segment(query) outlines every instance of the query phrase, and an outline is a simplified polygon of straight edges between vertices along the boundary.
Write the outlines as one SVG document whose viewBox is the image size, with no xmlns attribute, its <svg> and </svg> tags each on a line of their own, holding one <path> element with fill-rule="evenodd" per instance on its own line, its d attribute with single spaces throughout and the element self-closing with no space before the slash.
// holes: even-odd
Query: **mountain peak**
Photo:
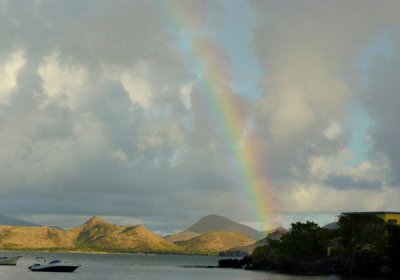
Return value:
<svg viewBox="0 0 400 280">
<path fill-rule="evenodd" d="M 202 218 L 196 223 L 186 230 L 191 232 L 200 233 L 200 234 L 214 231 L 228 231 L 241 232 L 246 234 L 255 238 L 260 238 L 260 232 L 248 226 L 241 224 L 235 222 L 229 219 L 219 215 L 212 214 L 206 216 Z"/>
<path fill-rule="evenodd" d="M 224 217 L 220 215 L 215 214 L 211 214 L 206 216 L 205 216 L 200 219 L 203 220 L 218 219 L 226 220 L 230 220 L 229 219 Z"/>
<path fill-rule="evenodd" d="M 100 217 L 98 216 L 94 216 L 92 217 L 84 223 L 84 226 L 93 226 L 98 225 L 111 224 Z"/>
<path fill-rule="evenodd" d="M 220 215 L 212 214 L 211 214 L 201 218 L 195 225 L 198 224 L 214 224 L 216 225 L 221 223 L 223 224 L 227 223 L 231 224 L 232 223 L 237 223 L 227 218 Z M 192 228 L 194 226 L 193 224 Z"/>
</svg>

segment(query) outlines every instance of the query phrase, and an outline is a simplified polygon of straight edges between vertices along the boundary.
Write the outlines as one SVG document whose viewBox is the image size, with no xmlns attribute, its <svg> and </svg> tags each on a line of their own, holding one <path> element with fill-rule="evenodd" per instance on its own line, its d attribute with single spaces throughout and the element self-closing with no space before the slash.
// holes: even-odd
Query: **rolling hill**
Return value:
<svg viewBox="0 0 400 280">
<path fill-rule="evenodd" d="M 69 237 L 67 232 L 46 226 L 29 227 L 27 226 L 0 226 L 0 249 L 39 249 L 64 248 L 70 248 L 74 247 L 74 242 Z"/>
<path fill-rule="evenodd" d="M 240 246 L 244 246 L 248 245 L 253 244 L 256 240 L 252 238 L 245 234 L 239 232 L 216 231 L 205 233 L 197 237 L 184 241 L 179 241 L 174 243 L 182 247 L 189 252 L 196 252 L 206 254 L 216 254 L 222 251 L 228 250 L 228 249 Z"/>
<path fill-rule="evenodd" d="M 183 231 L 176 234 L 167 236 L 166 235 L 165 239 L 170 242 L 174 243 L 180 241 L 184 241 L 189 240 L 196 237 L 200 236 L 202 234 L 190 231 Z"/>
<path fill-rule="evenodd" d="M 80 226 L 67 230 L 46 226 L 32 226 L 20 225 L 12 226 L 8 225 L 0 226 L 0 249 L 13 250 L 42 250 L 65 251 L 106 252 L 129 252 L 152 253 L 176 253 L 199 254 L 214 254 L 234 248 L 247 246 L 255 243 L 256 239 L 247 233 L 255 234 L 255 229 L 239 224 L 220 216 L 211 215 L 205 217 L 185 231 L 166 238 L 162 238 L 142 225 L 130 226 L 114 225 L 95 215 Z"/>
<path fill-rule="evenodd" d="M 189 252 L 198 252 L 206 254 L 214 254 L 234 248 L 240 248 L 252 245 L 259 239 L 263 237 L 263 233 L 245 225 L 238 223 L 219 215 L 209 215 L 204 217 L 184 231 L 165 237 L 165 239 L 183 248 Z"/>
<path fill-rule="evenodd" d="M 77 251 L 93 251 L 116 252 L 168 253 L 179 253 L 183 252 L 182 248 L 165 240 L 141 225 L 132 227 L 121 226 L 111 224 L 100 218 L 95 216 L 82 225 L 78 227 L 68 230 L 64 230 L 45 226 L 30 227 L 24 226 L 0 226 L 0 249 L 4 249 L 21 250 L 25 249 L 46 250 Z"/>
</svg>

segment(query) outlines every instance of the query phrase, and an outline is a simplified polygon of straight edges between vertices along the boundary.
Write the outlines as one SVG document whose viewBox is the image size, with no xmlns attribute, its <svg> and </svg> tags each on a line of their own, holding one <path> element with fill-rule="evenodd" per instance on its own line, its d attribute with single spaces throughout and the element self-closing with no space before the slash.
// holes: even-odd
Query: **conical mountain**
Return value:
<svg viewBox="0 0 400 280">
<path fill-rule="evenodd" d="M 104 251 L 135 252 L 164 252 L 177 253 L 182 251 L 182 249 L 175 245 L 165 240 L 142 225 L 134 226 L 124 226 L 112 224 L 97 216 L 94 216 L 82 225 L 70 231 L 71 232 L 70 236 L 74 239 L 77 246 L 91 249 Z"/>
<path fill-rule="evenodd" d="M 115 231 L 116 231 L 121 227 L 112 224 L 97 216 L 94 216 L 91 218 L 82 225 L 73 230 L 76 234 L 76 243 L 81 244 L 90 245 L 94 241 L 99 239 L 99 237 L 105 236 L 110 234 Z"/>
<path fill-rule="evenodd" d="M 222 216 L 216 215 L 209 215 L 202 218 L 196 223 L 187 229 L 186 231 L 200 233 L 205 233 L 215 231 L 219 231 L 238 232 L 246 234 L 251 237 L 257 239 L 262 237 L 262 233 L 250 227 L 233 221 L 229 219 Z"/>
</svg>

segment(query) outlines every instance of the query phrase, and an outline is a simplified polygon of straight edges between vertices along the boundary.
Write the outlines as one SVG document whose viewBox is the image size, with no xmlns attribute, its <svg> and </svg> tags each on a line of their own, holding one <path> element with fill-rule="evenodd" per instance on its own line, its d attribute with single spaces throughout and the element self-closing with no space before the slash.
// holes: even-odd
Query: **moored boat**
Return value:
<svg viewBox="0 0 400 280">
<path fill-rule="evenodd" d="M 16 265 L 18 260 L 23 256 L 14 256 L 12 257 L 0 257 L 0 265 Z"/>
<path fill-rule="evenodd" d="M 74 272 L 77 268 L 81 266 L 80 264 L 62 262 L 61 260 L 54 260 L 47 263 L 45 259 L 43 259 L 43 263 L 38 263 L 31 266 L 29 266 L 29 271 L 30 270 L 34 272 Z"/>
</svg>

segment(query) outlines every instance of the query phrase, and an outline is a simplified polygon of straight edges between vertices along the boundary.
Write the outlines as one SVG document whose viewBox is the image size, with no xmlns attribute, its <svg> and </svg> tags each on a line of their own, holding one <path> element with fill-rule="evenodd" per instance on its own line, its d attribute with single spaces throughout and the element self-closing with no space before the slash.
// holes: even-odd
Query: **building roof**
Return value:
<svg viewBox="0 0 400 280">
<path fill-rule="evenodd" d="M 341 214 L 348 215 L 360 215 L 365 214 L 370 215 L 387 214 L 400 214 L 400 212 L 388 211 L 377 211 L 375 212 L 344 212 Z"/>
</svg>

